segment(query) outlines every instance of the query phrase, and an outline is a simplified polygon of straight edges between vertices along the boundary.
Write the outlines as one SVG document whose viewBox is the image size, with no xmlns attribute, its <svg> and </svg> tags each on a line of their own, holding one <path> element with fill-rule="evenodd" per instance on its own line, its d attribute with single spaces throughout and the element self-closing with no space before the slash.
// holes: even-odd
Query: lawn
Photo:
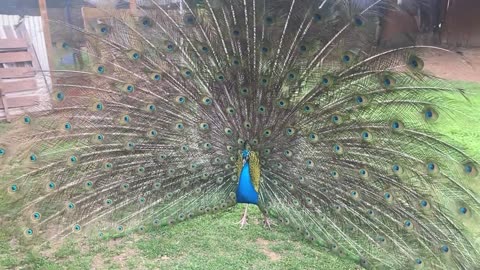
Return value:
<svg viewBox="0 0 480 270">
<path fill-rule="evenodd" d="M 357 264 L 345 258 L 341 258 L 326 250 L 322 250 L 303 240 L 302 236 L 280 226 L 273 226 L 271 230 L 263 228 L 261 214 L 256 207 L 250 206 L 250 221 L 246 229 L 240 230 L 238 223 L 243 210 L 241 205 L 227 211 L 200 217 L 172 226 L 149 228 L 143 233 L 135 233 L 120 235 L 107 235 L 102 237 L 80 238 L 71 238 L 57 246 L 45 246 L 40 250 L 30 250 L 26 245 L 10 240 L 12 225 L 5 220 L 0 219 L 0 268 L 53 269 L 186 269 L 355 269 Z M 461 109 L 448 117 L 441 117 L 434 127 L 437 131 L 444 134 L 478 160 L 480 151 L 480 84 L 458 82 L 453 85 L 467 89 L 468 101 L 459 96 L 451 96 L 461 104 Z M 1 201 L 6 192 L 0 192 L 0 213 L 7 213 L 6 204 Z M 0 135 L 8 129 L 8 124 L 0 124 Z M 474 243 L 480 239 L 473 239 Z"/>
</svg>

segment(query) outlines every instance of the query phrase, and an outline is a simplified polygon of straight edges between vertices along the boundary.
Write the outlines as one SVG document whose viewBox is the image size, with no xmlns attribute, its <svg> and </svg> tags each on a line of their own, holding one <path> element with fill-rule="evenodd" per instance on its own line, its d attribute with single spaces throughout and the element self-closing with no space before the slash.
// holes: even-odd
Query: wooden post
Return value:
<svg viewBox="0 0 480 270">
<path fill-rule="evenodd" d="M 130 0 L 130 4 L 129 5 L 132 16 L 133 15 L 137 14 L 137 5 L 136 0 Z"/>
<path fill-rule="evenodd" d="M 54 55 L 52 45 L 51 33 L 50 32 L 48 15 L 47 8 L 46 0 L 39 0 L 39 4 L 40 14 L 42 19 L 42 23 L 43 31 L 48 57 L 49 69 L 51 70 L 55 69 L 52 59 L 53 55 Z"/>
<path fill-rule="evenodd" d="M 2 80 L 0 77 L 0 94 L 1 98 L 0 99 L 4 108 L 5 118 L 7 122 L 10 122 L 9 116 L 8 107 L 7 99 L 1 88 L 1 84 Z"/>
</svg>

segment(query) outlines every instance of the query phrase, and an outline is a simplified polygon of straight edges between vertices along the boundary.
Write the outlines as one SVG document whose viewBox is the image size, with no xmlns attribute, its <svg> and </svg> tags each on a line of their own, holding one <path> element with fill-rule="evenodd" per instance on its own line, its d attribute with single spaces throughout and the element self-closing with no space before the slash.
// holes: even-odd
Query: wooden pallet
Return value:
<svg viewBox="0 0 480 270">
<path fill-rule="evenodd" d="M 4 119 L 10 121 L 11 117 L 17 112 L 34 106 L 38 103 L 39 97 L 35 92 L 38 89 L 37 85 L 36 70 L 40 69 L 35 57 L 34 51 L 32 47 L 25 36 L 26 31 L 15 29 L 11 26 L 3 26 L 3 38 L 0 38 L 0 110 L 4 112 Z"/>
</svg>

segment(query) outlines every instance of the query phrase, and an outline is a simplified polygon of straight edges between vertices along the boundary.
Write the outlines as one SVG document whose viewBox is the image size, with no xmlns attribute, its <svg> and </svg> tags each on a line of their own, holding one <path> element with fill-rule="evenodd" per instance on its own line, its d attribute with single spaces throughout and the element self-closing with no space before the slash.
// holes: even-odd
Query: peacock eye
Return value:
<svg viewBox="0 0 480 270">
<path fill-rule="evenodd" d="M 427 207 L 428 206 L 428 202 L 426 200 L 422 200 L 420 203 L 421 207 Z"/>
<path fill-rule="evenodd" d="M 49 182 L 48 185 L 48 189 L 52 190 L 55 189 L 56 186 L 54 182 Z"/>
<path fill-rule="evenodd" d="M 79 224 L 75 224 L 73 227 L 73 230 L 77 232 L 79 232 L 82 228 Z"/>
<path fill-rule="evenodd" d="M 28 124 L 32 123 L 31 122 L 31 118 L 28 116 L 24 116 L 23 119 L 23 123 Z"/>
<path fill-rule="evenodd" d="M 363 26 L 365 22 L 364 21 L 361 17 L 357 16 L 355 16 L 354 21 L 355 26 L 359 26 L 357 27 Z"/>
<path fill-rule="evenodd" d="M 56 100 L 59 101 L 63 101 L 65 97 L 65 94 L 62 92 L 57 92 L 55 96 Z"/>
<path fill-rule="evenodd" d="M 184 104 L 186 102 L 186 98 L 183 96 L 178 96 L 175 98 L 175 102 L 178 104 Z"/>
<path fill-rule="evenodd" d="M 25 235 L 30 236 L 32 236 L 34 233 L 32 229 L 26 229 L 25 231 Z"/>
<path fill-rule="evenodd" d="M 35 220 L 39 220 L 41 216 L 42 215 L 38 212 L 34 212 L 32 215 L 32 219 Z"/>
<path fill-rule="evenodd" d="M 404 222 L 404 226 L 408 228 L 412 226 L 412 225 L 411 221 L 407 220 Z"/>
<path fill-rule="evenodd" d="M 289 136 L 293 135 L 295 132 L 296 131 L 292 128 L 287 128 L 286 130 L 286 134 Z"/>
<path fill-rule="evenodd" d="M 208 97 L 204 97 L 202 100 L 202 103 L 205 105 L 211 105 L 213 101 L 212 98 Z"/>
<path fill-rule="evenodd" d="M 103 74 L 105 71 L 105 67 L 103 66 L 99 66 L 97 67 L 97 71 L 99 74 Z"/>
<path fill-rule="evenodd" d="M 232 107 L 228 107 L 226 110 L 228 114 L 233 115 L 235 113 L 235 109 Z"/>
<path fill-rule="evenodd" d="M 277 105 L 282 108 L 286 106 L 286 101 L 282 100 L 281 100 L 277 102 Z"/>
<path fill-rule="evenodd" d="M 319 136 L 317 134 L 311 133 L 310 133 L 308 137 L 308 138 L 311 143 L 315 143 L 319 141 Z"/>
</svg>

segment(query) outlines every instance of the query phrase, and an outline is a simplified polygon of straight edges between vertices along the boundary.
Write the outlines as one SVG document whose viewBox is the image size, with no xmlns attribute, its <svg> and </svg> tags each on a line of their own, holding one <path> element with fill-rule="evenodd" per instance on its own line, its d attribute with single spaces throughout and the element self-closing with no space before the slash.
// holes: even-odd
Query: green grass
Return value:
<svg viewBox="0 0 480 270">
<path fill-rule="evenodd" d="M 458 145 L 464 147 L 467 152 L 471 155 L 475 155 L 479 159 L 480 147 L 480 84 L 476 83 L 462 82 L 453 82 L 454 86 L 465 89 L 468 100 L 460 95 L 454 94 L 449 94 L 450 98 L 454 99 L 461 106 L 461 110 L 457 113 L 444 117 L 439 118 L 438 125 L 434 126 L 439 132 L 449 137 L 449 139 Z"/>
<path fill-rule="evenodd" d="M 0 218 L 0 269 L 20 268 L 31 269 L 201 269 L 355 269 L 357 264 L 346 258 L 341 258 L 306 241 L 299 235 L 282 226 L 275 226 L 270 230 L 264 229 L 261 223 L 261 213 L 254 207 L 250 207 L 250 225 L 241 231 L 237 223 L 244 209 L 239 206 L 224 212 L 200 217 L 173 226 L 150 228 L 146 233 L 137 233 L 91 239 L 83 238 L 71 238 L 60 246 L 44 247 L 40 250 L 30 248 L 22 242 L 11 241 L 10 236 L 16 229 L 4 219 Z M 480 85 L 472 83 L 455 83 L 456 86 L 465 88 L 468 92 L 469 102 L 458 96 L 452 96 L 462 108 L 460 113 L 441 118 L 434 128 L 449 137 L 455 144 L 464 146 L 467 153 L 477 156 L 480 148 Z M 12 211 L 5 202 L 5 192 L 0 192 L 0 214 Z M 8 124 L 0 124 L 0 134 L 8 130 Z"/>
<path fill-rule="evenodd" d="M 243 206 L 238 206 L 224 212 L 200 217 L 174 226 L 158 227 L 143 233 L 128 234 L 121 237 L 108 237 L 92 239 L 71 239 L 65 242 L 59 247 L 46 247 L 41 250 L 27 251 L 23 254 L 8 251 L 0 260 L 0 268 L 11 268 L 19 266 L 35 269 L 90 269 L 94 267 L 98 269 L 280 269 L 354 269 L 356 264 L 326 251 L 317 248 L 302 240 L 301 236 L 283 227 L 275 226 L 270 230 L 264 228 L 262 224 L 262 215 L 256 207 L 250 206 L 249 211 L 250 218 L 248 228 L 240 230 L 238 222 L 243 212 Z"/>
</svg>

